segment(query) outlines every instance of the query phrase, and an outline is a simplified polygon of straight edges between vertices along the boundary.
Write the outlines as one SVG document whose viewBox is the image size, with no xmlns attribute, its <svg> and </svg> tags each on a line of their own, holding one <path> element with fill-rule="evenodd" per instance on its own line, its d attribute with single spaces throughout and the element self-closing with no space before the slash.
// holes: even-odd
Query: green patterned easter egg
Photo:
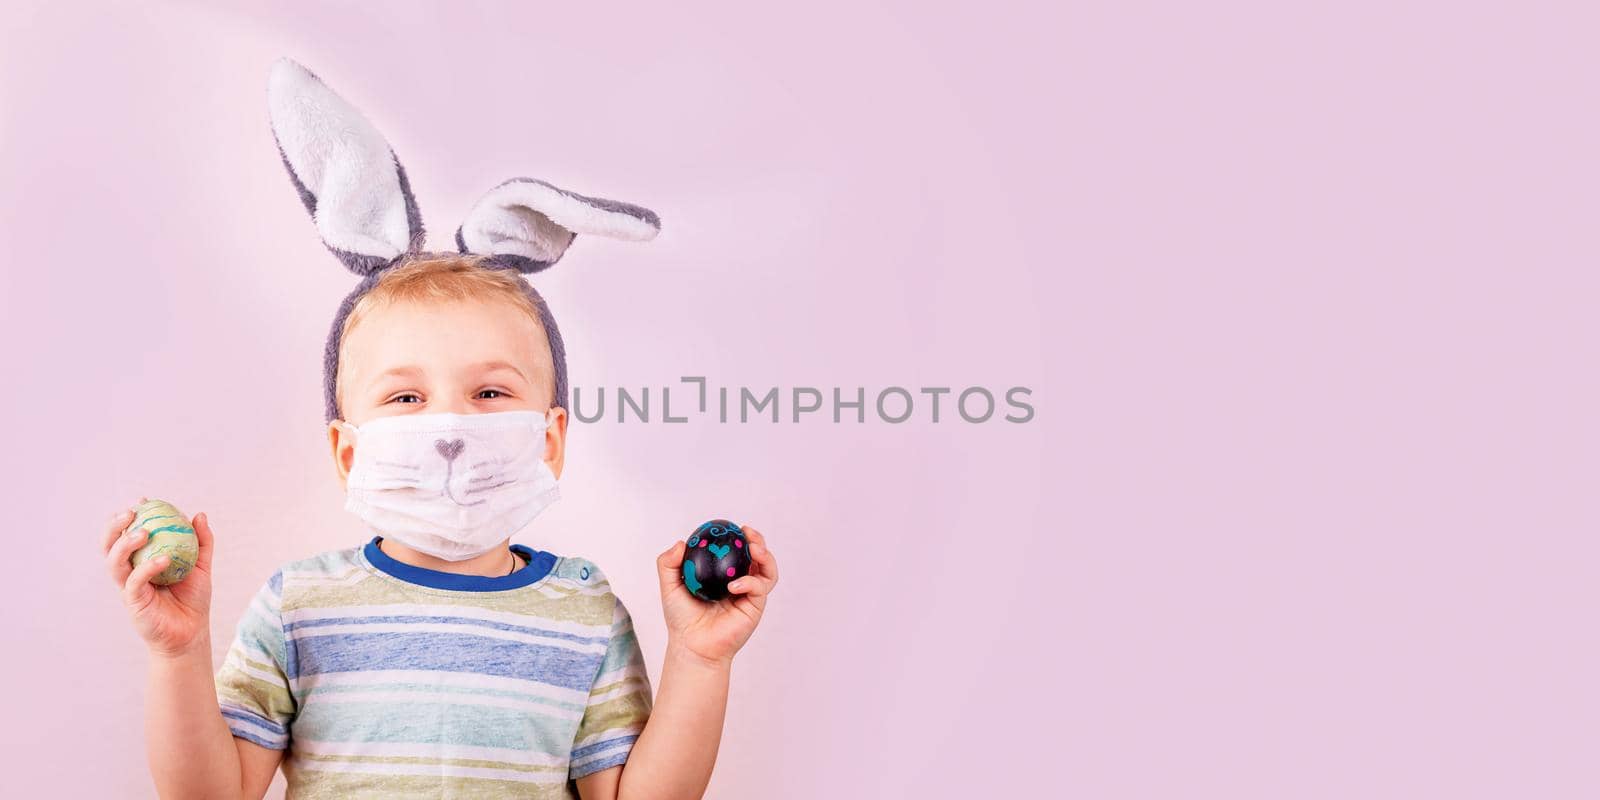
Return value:
<svg viewBox="0 0 1600 800">
<path fill-rule="evenodd" d="M 170 585 L 182 581 L 195 564 L 198 554 L 198 540 L 190 520 L 172 504 L 156 499 L 150 499 L 135 507 L 136 515 L 129 528 L 141 528 L 147 532 L 147 543 L 134 552 L 131 557 L 131 563 L 135 568 L 149 559 L 166 554 L 170 559 L 168 566 L 151 581 L 157 585 Z"/>
</svg>

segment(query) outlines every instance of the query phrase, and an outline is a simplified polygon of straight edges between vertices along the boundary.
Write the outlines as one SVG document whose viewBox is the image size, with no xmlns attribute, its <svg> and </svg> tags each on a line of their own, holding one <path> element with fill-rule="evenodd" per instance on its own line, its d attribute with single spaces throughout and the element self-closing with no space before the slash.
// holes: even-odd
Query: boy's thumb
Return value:
<svg viewBox="0 0 1600 800">
<path fill-rule="evenodd" d="M 685 545 L 682 541 L 676 542 L 658 557 L 657 561 L 658 571 L 664 580 L 670 577 L 675 580 L 682 561 L 682 552 Z"/>
</svg>

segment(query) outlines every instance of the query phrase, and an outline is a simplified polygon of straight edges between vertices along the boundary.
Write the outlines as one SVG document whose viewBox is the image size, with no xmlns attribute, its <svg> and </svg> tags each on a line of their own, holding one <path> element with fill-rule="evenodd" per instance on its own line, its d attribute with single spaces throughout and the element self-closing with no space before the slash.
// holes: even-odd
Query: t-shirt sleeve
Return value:
<svg viewBox="0 0 1600 800">
<path fill-rule="evenodd" d="M 593 682 L 571 755 L 569 777 L 575 779 L 611 767 L 624 764 L 650 713 L 652 705 L 651 692 L 642 652 L 629 615 L 621 600 L 616 598 L 613 622 L 604 659 Z"/>
<path fill-rule="evenodd" d="M 254 596 L 238 624 L 235 637 L 215 678 L 217 696 L 222 715 L 233 735 L 270 749 L 283 750 L 289 746 L 289 726 L 297 711 L 287 676 L 288 647 L 281 615 L 282 576 L 280 572 L 273 575 Z"/>
</svg>

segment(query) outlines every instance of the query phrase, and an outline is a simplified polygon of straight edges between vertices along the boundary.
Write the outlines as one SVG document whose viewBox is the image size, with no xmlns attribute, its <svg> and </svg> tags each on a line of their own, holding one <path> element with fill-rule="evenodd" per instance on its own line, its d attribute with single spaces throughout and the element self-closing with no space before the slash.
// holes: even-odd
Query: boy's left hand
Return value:
<svg viewBox="0 0 1600 800">
<path fill-rule="evenodd" d="M 732 596 L 718 602 L 705 602 L 694 597 L 683 584 L 681 569 L 687 542 L 680 540 L 659 556 L 657 561 L 664 613 L 670 644 L 676 644 L 709 661 L 728 663 L 750 637 L 761 619 L 768 595 L 777 583 L 778 569 L 775 558 L 767 546 L 763 535 L 755 529 L 743 526 L 751 557 L 751 572 L 728 585 Z"/>
</svg>

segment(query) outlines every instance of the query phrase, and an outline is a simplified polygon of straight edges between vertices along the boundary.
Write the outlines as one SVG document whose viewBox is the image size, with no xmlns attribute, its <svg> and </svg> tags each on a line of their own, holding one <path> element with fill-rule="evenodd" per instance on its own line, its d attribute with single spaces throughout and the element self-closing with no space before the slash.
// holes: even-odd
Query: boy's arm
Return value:
<svg viewBox="0 0 1600 800">
<path fill-rule="evenodd" d="M 191 520 L 198 547 L 195 565 L 182 582 L 159 588 L 149 581 L 168 564 L 163 556 L 134 567 L 128 557 L 146 541 L 143 529 L 129 526 L 137 516 L 132 508 L 113 514 L 102 540 L 103 560 L 114 583 L 121 588 L 122 598 L 135 629 L 147 645 L 149 660 L 147 686 L 146 743 L 150 769 L 160 797 L 250 798 L 258 800 L 266 793 L 282 753 L 235 737 L 222 712 L 217 683 L 212 671 L 209 614 L 214 537 L 207 513 L 201 512 Z M 270 581 L 263 594 L 276 590 Z M 284 704 L 290 698 L 284 688 Z"/>
<path fill-rule="evenodd" d="M 151 652 L 147 694 L 146 735 L 149 764 L 160 798 L 241 798 L 259 800 L 265 795 L 283 754 L 233 736 L 220 711 L 211 663 L 210 634 L 202 634 L 181 652 L 170 654 Z"/>
<path fill-rule="evenodd" d="M 751 573 L 729 585 L 734 598 L 709 604 L 694 598 L 683 585 L 680 571 L 685 545 L 681 540 L 659 557 L 657 563 L 669 640 L 656 700 L 644 728 L 621 767 L 613 767 L 581 778 L 576 782 L 583 800 L 666 800 L 701 797 L 707 788 L 719 745 L 725 715 L 733 657 L 753 633 L 762 616 L 767 598 L 779 578 L 776 562 L 759 531 L 746 527 L 752 561 Z"/>
<path fill-rule="evenodd" d="M 242 788 L 244 800 L 261 800 L 265 795 L 278 769 L 283 755 L 283 751 L 266 748 L 235 736 L 234 741 L 240 759 Z"/>
<path fill-rule="evenodd" d="M 614 767 L 577 779 L 577 787 L 583 800 L 616 800 L 620 798 L 701 798 L 708 784 L 717 753 L 724 720 L 731 670 L 731 658 L 709 660 L 677 645 L 669 643 L 658 693 L 647 724 L 629 753 L 625 766 Z"/>
</svg>

